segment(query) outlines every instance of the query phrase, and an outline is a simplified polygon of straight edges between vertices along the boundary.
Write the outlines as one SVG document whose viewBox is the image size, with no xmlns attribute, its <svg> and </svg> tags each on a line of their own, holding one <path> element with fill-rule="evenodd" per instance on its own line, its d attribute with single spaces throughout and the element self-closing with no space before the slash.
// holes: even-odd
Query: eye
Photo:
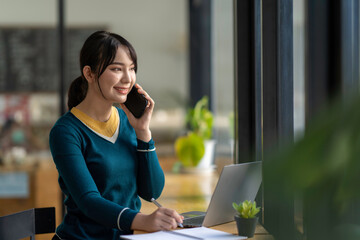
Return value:
<svg viewBox="0 0 360 240">
<path fill-rule="evenodd" d="M 113 71 L 121 71 L 123 69 L 119 68 L 112 68 Z"/>
<path fill-rule="evenodd" d="M 129 69 L 132 71 L 135 71 L 135 67 L 133 67 Z"/>
</svg>

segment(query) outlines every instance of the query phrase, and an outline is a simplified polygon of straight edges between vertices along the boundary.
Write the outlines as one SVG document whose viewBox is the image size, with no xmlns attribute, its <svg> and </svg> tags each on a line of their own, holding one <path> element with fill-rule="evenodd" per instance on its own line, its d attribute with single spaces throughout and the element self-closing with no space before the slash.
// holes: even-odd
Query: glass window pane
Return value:
<svg viewBox="0 0 360 240">
<path fill-rule="evenodd" d="M 233 0 L 213 0 L 213 7 L 213 71 L 214 95 L 215 119 L 214 136 L 217 142 L 216 154 L 216 161 L 218 165 L 233 163 L 234 125 L 233 126 L 234 94 L 234 65 L 233 20 Z"/>
<path fill-rule="evenodd" d="M 304 0 L 295 0 L 293 3 L 293 48 L 294 64 L 293 68 L 294 78 L 294 133 L 295 139 L 302 137 L 304 131 L 305 125 L 305 90 L 304 86 L 305 82 L 305 67 L 304 63 L 305 53 L 305 42 L 304 9 Z"/>
</svg>

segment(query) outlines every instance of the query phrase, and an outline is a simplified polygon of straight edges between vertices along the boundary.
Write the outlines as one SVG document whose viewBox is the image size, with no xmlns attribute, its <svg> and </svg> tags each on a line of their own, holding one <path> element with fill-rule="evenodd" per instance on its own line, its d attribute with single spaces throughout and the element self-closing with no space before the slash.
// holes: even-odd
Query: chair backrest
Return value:
<svg viewBox="0 0 360 240">
<path fill-rule="evenodd" d="M 55 232 L 55 210 L 54 206 L 49 208 L 35 208 L 12 214 L 0 217 L 0 239 L 12 240 L 29 237 L 33 240 L 35 239 L 35 234 L 50 233 Z"/>
</svg>

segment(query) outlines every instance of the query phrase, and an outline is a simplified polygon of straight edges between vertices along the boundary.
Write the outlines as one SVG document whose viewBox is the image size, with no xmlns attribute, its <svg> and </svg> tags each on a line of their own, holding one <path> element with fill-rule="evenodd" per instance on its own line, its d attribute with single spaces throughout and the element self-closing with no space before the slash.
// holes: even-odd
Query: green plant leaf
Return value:
<svg viewBox="0 0 360 240">
<path fill-rule="evenodd" d="M 178 138 L 175 143 L 175 151 L 177 156 L 181 163 L 184 167 L 192 167 L 197 166 L 203 156 L 205 152 L 205 149 L 204 142 L 203 138 L 194 133 L 190 132 L 187 136 L 181 137 Z"/>
<path fill-rule="evenodd" d="M 213 115 L 209 109 L 208 104 L 208 98 L 209 97 L 205 96 L 198 101 L 193 109 L 189 109 L 186 118 L 187 123 L 189 123 L 192 131 L 194 132 L 205 139 L 209 139 L 212 137 Z"/>
<path fill-rule="evenodd" d="M 254 202 L 246 200 L 242 202 L 238 204 L 237 205 L 234 201 L 233 203 L 233 207 L 237 212 L 240 217 L 245 218 L 254 218 L 259 211 L 260 211 L 260 207 L 256 207 L 256 203 L 254 200 Z"/>
<path fill-rule="evenodd" d="M 233 201 L 232 205 L 235 210 L 238 211 L 238 205 L 234 202 Z"/>
</svg>

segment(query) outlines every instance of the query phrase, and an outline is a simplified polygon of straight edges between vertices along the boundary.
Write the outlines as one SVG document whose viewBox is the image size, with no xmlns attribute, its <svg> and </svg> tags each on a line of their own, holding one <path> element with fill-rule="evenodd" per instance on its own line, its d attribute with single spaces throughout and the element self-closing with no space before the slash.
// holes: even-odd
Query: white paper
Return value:
<svg viewBox="0 0 360 240">
<path fill-rule="evenodd" d="M 126 235 L 121 235 L 120 237 L 121 239 L 140 240 L 155 240 L 153 239 L 160 240 L 164 239 L 168 240 L 170 239 L 173 240 L 184 240 L 189 239 L 188 237 L 174 234 L 170 234 L 169 232 L 165 231 L 160 231 L 158 232 L 142 234 Z"/>
<path fill-rule="evenodd" d="M 192 236 L 197 237 L 201 239 L 207 240 L 208 239 L 215 239 L 219 240 L 226 239 L 230 240 L 235 239 L 233 240 L 243 239 L 247 239 L 247 237 L 239 236 L 228 233 L 221 231 L 208 228 L 204 227 L 200 227 L 196 228 L 191 228 L 173 231 L 189 236 Z"/>
<path fill-rule="evenodd" d="M 142 234 L 130 235 L 123 235 L 119 238 L 133 240 L 142 239 L 146 240 L 148 239 L 167 240 L 171 239 L 172 240 L 199 239 L 208 240 L 214 239 L 219 240 L 234 240 L 247 239 L 247 237 L 239 236 L 228 233 L 221 231 L 208 228 L 203 227 L 194 228 L 184 229 L 172 231 L 161 231 L 153 233 Z"/>
</svg>

